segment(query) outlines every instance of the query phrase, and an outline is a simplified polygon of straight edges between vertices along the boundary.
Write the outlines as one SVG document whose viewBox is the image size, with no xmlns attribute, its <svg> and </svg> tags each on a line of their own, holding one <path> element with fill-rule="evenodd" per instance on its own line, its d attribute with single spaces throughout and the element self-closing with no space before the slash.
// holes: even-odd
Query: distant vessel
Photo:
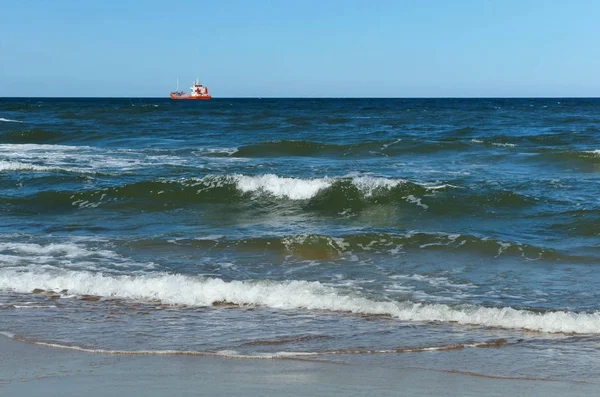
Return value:
<svg viewBox="0 0 600 397">
<path fill-rule="evenodd" d="M 170 93 L 170 98 L 176 100 L 210 100 L 211 98 L 208 92 L 208 88 L 199 83 L 198 78 L 194 81 L 191 88 L 191 92 L 188 94 L 183 91 L 179 91 L 179 79 L 177 79 L 177 86 L 176 91 Z"/>
</svg>

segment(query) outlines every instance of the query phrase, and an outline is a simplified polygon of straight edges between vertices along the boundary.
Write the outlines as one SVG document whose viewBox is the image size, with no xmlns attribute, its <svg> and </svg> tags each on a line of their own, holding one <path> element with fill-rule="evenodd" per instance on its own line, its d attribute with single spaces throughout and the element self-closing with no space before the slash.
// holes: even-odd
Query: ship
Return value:
<svg viewBox="0 0 600 397">
<path fill-rule="evenodd" d="M 190 89 L 191 90 L 189 94 L 183 91 L 179 91 L 179 79 L 177 79 L 177 86 L 176 91 L 170 93 L 170 98 L 174 100 L 210 100 L 211 96 L 209 95 L 208 88 L 200 83 L 198 79 L 194 81 Z"/>
</svg>

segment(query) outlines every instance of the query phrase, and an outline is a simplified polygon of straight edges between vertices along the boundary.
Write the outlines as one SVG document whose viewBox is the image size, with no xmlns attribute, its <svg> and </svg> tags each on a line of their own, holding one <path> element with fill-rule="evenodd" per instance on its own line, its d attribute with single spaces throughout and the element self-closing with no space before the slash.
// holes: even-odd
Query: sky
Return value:
<svg viewBox="0 0 600 397">
<path fill-rule="evenodd" d="M 363 0 L 245 0 L 197 0 L 193 1 L 137 0 L 82 1 L 78 0 L 0 0 L 0 96 L 165 97 L 175 89 L 176 77 L 180 77 L 180 88 L 186 89 L 197 76 L 215 97 L 600 97 L 600 0 Z"/>
</svg>

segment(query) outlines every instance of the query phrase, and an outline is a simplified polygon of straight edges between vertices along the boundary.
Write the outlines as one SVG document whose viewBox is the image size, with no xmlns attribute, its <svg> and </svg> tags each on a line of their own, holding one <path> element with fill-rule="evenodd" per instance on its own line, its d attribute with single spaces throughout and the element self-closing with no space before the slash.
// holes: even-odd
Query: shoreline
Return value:
<svg viewBox="0 0 600 397">
<path fill-rule="evenodd" d="M 395 369 L 370 365 L 283 359 L 257 360 L 207 356 L 163 355 L 127 355 L 92 353 L 41 346 L 0 336 L 0 394 L 6 397 L 19 396 L 80 396 L 84 394 L 90 397 L 110 395 L 177 396 L 215 395 L 236 396 L 241 394 L 261 396 L 270 395 L 304 396 L 311 395 L 344 396 L 348 395 L 409 396 L 433 395 L 440 396 L 493 396 L 522 395 L 568 396 L 591 395 L 600 391 L 600 384 L 564 381 L 497 378 L 471 373 L 410 368 Z"/>
</svg>

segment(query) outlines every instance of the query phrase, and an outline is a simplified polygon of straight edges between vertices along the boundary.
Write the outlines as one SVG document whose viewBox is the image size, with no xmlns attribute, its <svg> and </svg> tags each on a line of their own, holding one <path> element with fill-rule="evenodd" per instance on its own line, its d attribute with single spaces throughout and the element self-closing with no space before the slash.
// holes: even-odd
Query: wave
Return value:
<svg viewBox="0 0 600 397">
<path fill-rule="evenodd" d="M 513 143 L 495 142 L 486 141 L 479 139 L 475 139 L 475 138 L 471 140 L 472 143 L 487 146 L 492 146 L 501 147 L 512 148 L 517 147 L 517 144 Z"/>
<path fill-rule="evenodd" d="M 18 152 L 35 152 L 43 152 L 47 151 L 54 152 L 74 152 L 76 153 L 82 150 L 96 150 L 89 146 L 62 145 L 48 144 L 37 144 L 33 143 L 29 144 L 25 143 L 26 144 L 0 144 L 0 151 L 9 153 Z"/>
<path fill-rule="evenodd" d="M 76 345 L 42 341 L 15 335 L 11 333 L 0 331 L 1 335 L 13 340 L 45 347 L 63 349 L 95 354 L 126 355 L 181 356 L 201 356 L 243 359 L 297 359 L 301 357 L 332 355 L 353 355 L 411 353 L 419 353 L 456 350 L 468 348 L 499 348 L 511 342 L 504 339 L 496 339 L 480 342 L 470 341 L 444 345 L 413 347 L 403 347 L 388 349 L 343 349 L 308 352 L 294 351 L 282 351 L 271 353 L 242 354 L 234 350 L 206 351 L 184 350 L 119 350 L 82 347 Z"/>
<path fill-rule="evenodd" d="M 274 359 L 295 358 L 301 356 L 309 356 L 318 355 L 324 353 L 302 352 L 280 352 L 268 354 L 263 353 L 253 354 L 241 354 L 235 351 L 230 350 L 226 350 L 214 352 L 204 351 L 180 350 L 118 350 L 106 349 L 88 348 L 74 345 L 40 341 L 0 331 L 0 335 L 4 336 L 17 341 L 50 348 L 63 349 L 86 353 L 108 355 L 147 356 L 145 355 L 158 356 L 189 356 L 212 357 L 217 357 L 241 359 Z M 434 347 L 426 351 L 439 350 L 448 350 L 445 345 L 437 349 Z"/>
<path fill-rule="evenodd" d="M 563 150 L 558 149 L 554 150 L 544 148 L 536 151 L 539 157 L 545 160 L 552 161 L 571 162 L 596 164 L 600 163 L 600 150 Z"/>
<path fill-rule="evenodd" d="M 39 257 L 50 257 L 57 256 L 64 259 L 85 258 L 96 256 L 102 257 L 113 260 L 117 259 L 117 254 L 111 251 L 99 249 L 91 249 L 87 248 L 81 244 L 68 242 L 64 243 L 50 243 L 45 245 L 34 243 L 0 242 L 0 250 L 3 254 L 8 253 Z"/>
<path fill-rule="evenodd" d="M 571 236 L 592 237 L 600 236 L 600 231 L 598 227 L 600 224 L 600 210 L 596 209 L 580 209 L 565 212 L 561 214 L 560 222 L 555 221 L 549 224 L 549 229 L 555 231 Z"/>
<path fill-rule="evenodd" d="M 7 122 L 18 123 L 22 123 L 22 121 L 21 121 L 10 119 L 0 117 L 0 122 Z"/>
<path fill-rule="evenodd" d="M 147 113 L 164 112 L 168 111 L 168 106 L 150 103 L 145 103 L 141 101 L 133 101 L 123 100 L 119 102 L 107 102 L 99 106 L 95 106 L 83 107 L 79 106 L 73 108 L 76 110 L 69 110 L 59 109 L 57 116 L 62 119 L 69 120 L 92 120 L 94 119 L 109 123 L 125 124 L 131 122 L 119 117 L 121 116 L 142 115 Z"/>
<path fill-rule="evenodd" d="M 0 109 L 4 111 L 10 112 L 29 111 L 36 111 L 42 108 L 47 106 L 47 104 L 37 98 L 33 99 L 13 100 L 12 98 L 9 102 L 5 101 L 0 102 Z"/>
<path fill-rule="evenodd" d="M 5 202 L 25 206 L 33 205 L 58 209 L 62 207 L 76 207 L 125 206 L 147 210 L 158 210 L 205 203 L 243 203 L 254 207 L 269 205 L 289 206 L 293 204 L 300 210 L 334 214 L 359 212 L 370 206 L 383 206 L 388 205 L 405 206 L 436 214 L 461 214 L 503 207 L 511 209 L 533 205 L 537 202 L 537 198 L 516 192 L 488 187 L 478 190 L 461 187 L 446 183 L 430 184 L 413 182 L 402 179 L 371 176 L 360 176 L 328 177 L 307 179 L 277 176 L 273 174 L 253 175 L 232 174 L 226 175 L 211 174 L 204 177 L 175 180 L 153 180 L 131 183 L 119 186 L 82 191 L 43 191 L 30 196 L 0 199 Z M 45 167 L 16 162 L 3 162 L 0 166 L 7 170 L 94 172 L 87 170 Z"/>
<path fill-rule="evenodd" d="M 26 129 L 24 130 L 17 130 L 4 133 L 0 133 L 0 138 L 3 142 L 20 144 L 35 143 L 43 143 L 57 141 L 65 137 L 62 133 L 40 129 Z"/>
<path fill-rule="evenodd" d="M 281 157 L 285 156 L 316 157 L 328 156 L 341 157 L 380 156 L 394 156 L 413 153 L 432 153 L 444 150 L 460 150 L 470 148 L 470 143 L 457 140 L 442 140 L 436 141 L 410 139 L 375 141 L 353 144 L 331 144 L 308 141 L 283 140 L 279 141 L 263 142 L 239 147 L 231 156 L 238 157 Z"/>
<path fill-rule="evenodd" d="M 254 192 L 263 192 L 279 198 L 285 198 L 293 200 L 304 200 L 312 198 L 320 191 L 331 186 L 335 180 L 328 178 L 304 179 L 297 178 L 281 177 L 271 174 L 257 176 L 233 175 L 231 180 L 241 192 L 247 193 Z"/>
<path fill-rule="evenodd" d="M 16 161 L 8 161 L 0 160 L 0 171 L 21 171 L 40 172 L 51 173 L 60 172 L 79 173 L 83 174 L 96 173 L 91 170 L 80 169 L 67 167 L 60 167 L 46 166 Z"/>
<path fill-rule="evenodd" d="M 207 307 L 224 302 L 243 306 L 247 305 L 289 310 L 299 309 L 310 310 L 320 310 L 367 315 L 391 316 L 401 321 L 420 322 L 447 322 L 467 325 L 557 333 L 600 334 L 600 312 L 584 313 L 565 311 L 537 312 L 506 307 L 498 308 L 469 305 L 457 306 L 417 303 L 406 301 L 379 301 L 367 298 L 360 294 L 345 294 L 333 287 L 326 286 L 318 282 L 296 281 L 277 282 L 264 280 L 256 281 L 226 281 L 219 279 L 160 273 L 151 275 L 117 276 L 81 271 L 35 271 L 23 272 L 3 268 L 0 272 L 0 290 L 8 290 L 20 293 L 29 293 L 36 289 L 60 291 L 62 295 L 90 295 L 113 299 L 127 299 L 143 301 L 159 301 L 165 304 Z"/>
<path fill-rule="evenodd" d="M 410 232 L 404 234 L 370 233 L 333 236 L 314 234 L 307 234 L 237 239 L 227 239 L 219 235 L 184 239 L 141 239 L 119 243 L 128 249 L 157 249 L 162 248 L 168 251 L 175 246 L 188 247 L 214 252 L 231 250 L 249 252 L 267 252 L 286 257 L 290 256 L 304 260 L 328 260 L 340 258 L 354 258 L 354 254 L 396 255 L 418 250 L 439 251 L 451 251 L 456 253 L 471 254 L 491 258 L 506 256 L 520 257 L 530 260 L 565 261 L 571 263 L 584 262 L 590 259 L 565 254 L 550 248 L 517 242 L 457 233 Z M 24 262 L 24 258 L 30 258 L 31 263 L 56 263 L 67 260 L 72 266 L 85 265 L 90 258 L 126 269 L 142 266 L 149 269 L 152 264 L 142 264 L 135 262 L 129 262 L 115 252 L 99 247 L 90 247 L 79 242 L 38 244 L 30 243 L 5 242 L 0 244 L 0 264 L 13 265 Z"/>
<path fill-rule="evenodd" d="M 567 116 L 563 115 L 559 115 L 543 120 L 552 125 L 568 125 L 572 124 L 576 125 L 587 124 L 592 124 L 596 123 L 600 120 L 593 116 L 581 115 L 569 115 Z"/>
<path fill-rule="evenodd" d="M 590 131 L 586 133 L 575 134 L 571 131 L 565 132 L 545 133 L 533 135 L 506 135 L 502 134 L 478 135 L 473 135 L 464 139 L 470 138 L 470 143 L 480 146 L 489 147 L 501 147 L 510 148 L 519 147 L 530 148 L 535 151 L 538 150 L 556 150 L 560 147 L 568 147 L 579 141 L 582 143 L 589 143 L 590 139 L 595 140 L 596 136 L 595 131 Z"/>
<path fill-rule="evenodd" d="M 426 232 L 409 232 L 402 234 L 376 233 L 352 234 L 333 236 L 314 234 L 305 234 L 276 237 L 266 237 L 248 238 L 241 240 L 230 240 L 217 236 L 191 239 L 163 240 L 152 239 L 129 242 L 125 245 L 135 247 L 154 247 L 173 244 L 183 246 L 189 246 L 200 249 L 221 250 L 233 249 L 247 251 L 265 251 L 277 253 L 284 256 L 290 255 L 301 259 L 322 260 L 340 258 L 362 253 L 383 254 L 401 254 L 411 250 L 452 251 L 467 254 L 476 254 L 486 257 L 514 256 L 532 260 L 562 260 L 572 262 L 585 262 L 587 258 L 563 254 L 559 251 L 545 247 L 522 243 L 472 235 Z"/>
<path fill-rule="evenodd" d="M 600 149 L 596 150 L 590 150 L 581 152 L 581 156 L 588 158 L 590 157 L 596 159 L 600 160 Z"/>
<path fill-rule="evenodd" d="M 353 177 L 304 179 L 289 177 L 281 177 L 271 174 L 252 176 L 237 174 L 230 175 L 211 175 L 201 178 L 193 178 L 178 180 L 156 180 L 137 182 L 115 187 L 79 192 L 40 192 L 46 200 L 48 194 L 56 195 L 55 199 L 62 202 L 61 197 L 68 196 L 73 203 L 78 200 L 95 200 L 99 204 L 117 199 L 136 198 L 148 198 L 161 202 L 227 202 L 240 200 L 247 194 L 265 195 L 277 198 L 296 201 L 301 200 L 308 200 L 317 196 L 324 190 L 335 188 L 341 184 L 345 186 L 352 186 L 366 197 L 372 196 L 380 192 L 405 184 L 425 192 L 427 188 L 404 180 L 373 177 Z M 0 161 L 0 170 L 29 170 L 40 171 L 63 170 L 45 166 L 39 166 L 27 163 Z M 440 186 L 435 186 L 430 189 L 444 188 Z"/>
<path fill-rule="evenodd" d="M 177 167 L 178 171 L 188 167 L 197 169 L 198 167 L 194 160 L 199 157 L 224 158 L 232 151 L 228 148 L 185 148 L 172 150 L 166 149 L 144 149 L 139 151 L 130 149 L 106 149 L 83 145 L 82 146 L 40 143 L 13 143 L 9 144 L 0 144 L 0 159 L 17 163 L 34 164 L 39 167 L 29 167 L 30 170 L 58 171 L 103 174 L 115 176 L 139 170 L 153 169 L 157 167 Z M 28 168 L 17 164 L 13 167 L 8 166 L 7 169 L 24 170 Z M 189 156 L 194 156 L 190 164 Z"/>
<path fill-rule="evenodd" d="M 426 154 L 449 150 L 459 151 L 478 150 L 482 147 L 489 148 L 494 147 L 505 148 L 530 147 L 534 150 L 542 145 L 546 147 L 569 146 L 574 143 L 573 133 L 551 133 L 528 136 L 495 135 L 483 136 L 473 134 L 474 130 L 468 127 L 451 132 L 451 136 L 425 139 L 405 135 L 401 138 L 348 144 L 339 144 L 299 140 L 289 140 L 267 141 L 241 146 L 231 156 L 236 157 L 323 157 L 362 157 L 385 156 L 397 156 L 405 154 Z M 577 137 L 586 140 L 590 138 L 590 134 L 581 134 Z"/>
<path fill-rule="evenodd" d="M 75 239 L 71 242 L 52 242 L 43 244 L 8 241 L 0 243 L 0 268 L 6 268 L 22 266 L 27 263 L 34 267 L 43 266 L 53 267 L 58 265 L 62 268 L 73 270 L 95 270 L 109 268 L 113 271 L 133 271 L 154 269 L 155 264 L 151 262 L 136 262 L 113 251 L 104 247 L 96 241 L 85 241 L 81 239 Z"/>
</svg>

